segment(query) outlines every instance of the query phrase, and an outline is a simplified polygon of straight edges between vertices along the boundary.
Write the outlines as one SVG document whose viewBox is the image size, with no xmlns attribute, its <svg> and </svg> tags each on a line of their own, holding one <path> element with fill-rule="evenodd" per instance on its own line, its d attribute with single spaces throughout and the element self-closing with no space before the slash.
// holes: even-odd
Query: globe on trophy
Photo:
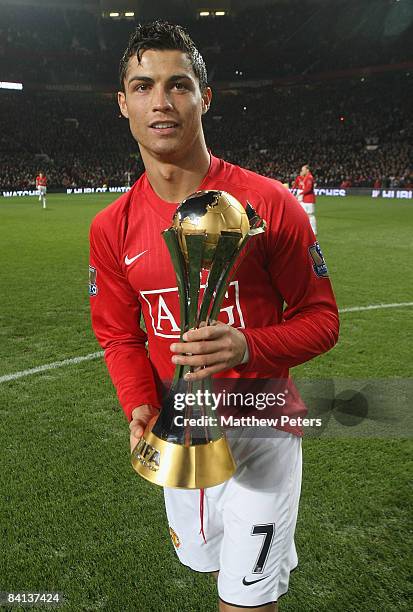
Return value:
<svg viewBox="0 0 413 612">
<path fill-rule="evenodd" d="M 176 210 L 171 227 L 162 233 L 170 254 L 176 275 L 179 296 L 181 341 L 184 333 L 190 329 L 209 324 L 216 320 L 235 265 L 250 239 L 264 232 L 267 225 L 248 202 L 245 209 L 238 200 L 227 192 L 216 190 L 195 192 L 183 201 Z M 188 366 L 177 365 L 172 382 L 163 402 L 160 414 L 150 421 L 142 437 L 132 452 L 131 460 L 134 470 L 149 481 L 163 486 L 190 489 L 211 487 L 222 483 L 231 477 L 236 468 L 225 434 L 220 425 L 218 415 L 208 400 L 212 389 L 212 378 L 208 377 L 198 381 L 186 381 L 183 376 L 192 369 Z M 206 280 L 201 287 L 202 271 L 208 271 Z M 188 398 L 197 398 L 196 402 L 184 402 Z"/>
</svg>

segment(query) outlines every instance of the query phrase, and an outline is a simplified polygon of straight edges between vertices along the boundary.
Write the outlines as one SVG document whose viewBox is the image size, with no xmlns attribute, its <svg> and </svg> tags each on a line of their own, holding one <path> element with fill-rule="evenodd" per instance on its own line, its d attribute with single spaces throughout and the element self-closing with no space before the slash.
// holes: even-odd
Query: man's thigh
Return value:
<svg viewBox="0 0 413 612">
<path fill-rule="evenodd" d="M 288 589 L 290 571 L 298 565 L 294 539 L 301 485 L 302 460 L 300 439 L 288 434 L 283 436 L 272 439 L 257 439 L 250 442 L 258 448 L 249 455 L 248 447 L 241 450 L 245 460 L 239 465 L 237 473 L 229 482 L 224 494 L 223 511 L 224 532 L 221 546 L 218 585 L 219 597 L 229 604 L 241 606 L 258 606 L 277 601 Z"/>
<path fill-rule="evenodd" d="M 226 484 L 206 489 L 202 494 L 200 490 L 187 490 L 164 488 L 165 506 L 168 520 L 171 539 L 179 559 L 183 564 L 198 572 L 213 572 L 219 570 L 219 561 L 220 551 L 223 535 L 223 522 L 219 502 Z M 205 539 L 202 533 L 201 526 L 204 530 Z"/>
<path fill-rule="evenodd" d="M 241 606 L 253 606 L 275 601 L 288 590 L 289 573 L 297 564 L 294 537 L 301 483 L 301 440 L 289 434 L 277 432 L 275 438 L 237 437 L 237 432 L 233 432 L 229 440 L 237 465 L 237 473 L 226 483 L 205 490 L 201 505 L 201 491 L 164 489 L 165 502 L 171 536 L 178 556 L 182 563 L 197 571 L 208 572 L 219 570 L 218 589 L 222 601 Z M 206 543 L 201 532 L 201 525 L 204 529 Z"/>
<path fill-rule="evenodd" d="M 309 203 L 301 202 L 302 206 L 306 213 L 310 215 L 310 214 L 314 214 L 315 210 L 315 206 L 313 203 Z"/>
</svg>

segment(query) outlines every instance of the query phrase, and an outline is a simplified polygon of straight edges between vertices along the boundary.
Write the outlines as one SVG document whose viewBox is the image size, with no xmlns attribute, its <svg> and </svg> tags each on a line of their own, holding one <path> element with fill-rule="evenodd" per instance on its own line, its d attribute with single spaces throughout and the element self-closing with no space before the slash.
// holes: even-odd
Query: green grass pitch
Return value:
<svg viewBox="0 0 413 612">
<path fill-rule="evenodd" d="M 140 479 L 130 468 L 128 452 L 128 430 L 101 358 L 52 370 L 0 384 L 0 456 L 1 518 L 0 591 L 60 591 L 66 598 L 61 609 L 74 612 L 100 610 L 112 612 L 155 611 L 211 612 L 217 609 L 214 579 L 194 573 L 179 564 L 169 539 L 161 489 Z M 304 479 L 296 537 L 300 566 L 290 579 L 290 591 L 279 603 L 284 612 L 408 611 L 409 523 L 408 461 L 411 445 L 409 438 L 320 438 L 304 439 Z M 88 226 L 95 213 L 117 196 L 107 194 L 82 196 L 48 195 L 48 210 L 42 210 L 36 198 L 0 199 L 0 376 L 100 350 L 90 329 L 87 292 Z M 356 198 L 320 198 L 318 204 L 319 239 L 327 260 L 340 308 L 412 301 L 412 250 L 413 202 Z M 299 377 L 390 378 L 411 376 L 411 307 L 343 313 L 341 320 L 341 338 L 335 350 L 296 369 Z"/>
</svg>

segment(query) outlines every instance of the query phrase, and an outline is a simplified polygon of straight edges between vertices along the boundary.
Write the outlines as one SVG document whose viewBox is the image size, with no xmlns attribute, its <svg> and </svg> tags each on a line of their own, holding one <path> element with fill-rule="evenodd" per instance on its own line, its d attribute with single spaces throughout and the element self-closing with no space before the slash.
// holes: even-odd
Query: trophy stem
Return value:
<svg viewBox="0 0 413 612">
<path fill-rule="evenodd" d="M 187 269 L 185 260 L 180 249 L 176 229 L 170 228 L 161 233 L 165 242 L 170 254 L 175 271 L 179 295 L 181 330 L 180 335 L 182 341 L 182 336 L 188 328 L 188 305 L 190 301 L 189 296 L 189 288 L 187 278 Z M 186 366 L 179 365 L 175 368 L 172 386 L 175 386 L 188 370 Z"/>
<path fill-rule="evenodd" d="M 190 427 L 188 426 L 188 419 L 192 418 L 193 414 L 193 410 L 191 406 L 187 404 L 185 408 L 184 417 L 186 420 L 185 422 L 187 423 L 184 427 L 184 446 L 189 447 L 192 441 L 192 432 Z M 187 382 L 187 393 L 193 393 L 193 386 L 192 382 Z"/>
<path fill-rule="evenodd" d="M 215 295 L 211 308 L 209 318 L 215 320 L 218 316 L 221 305 L 228 285 L 228 281 L 230 274 L 234 272 L 233 268 L 235 261 L 239 259 L 241 253 L 252 236 L 249 232 L 243 239 L 239 247 L 236 248 L 226 267 L 222 271 L 221 275 L 217 283 Z M 223 239 L 226 236 L 222 236 Z"/>
<path fill-rule="evenodd" d="M 211 268 L 206 285 L 202 302 L 200 309 L 199 316 L 200 321 L 211 319 L 211 314 L 208 314 L 215 295 L 217 294 L 225 276 L 225 272 L 231 268 L 237 256 L 237 247 L 240 237 L 238 233 L 232 232 L 222 232 L 218 241 Z M 224 291 L 220 299 L 221 305 L 225 291 Z"/>
<path fill-rule="evenodd" d="M 198 316 L 197 318 L 198 306 L 198 302 L 200 287 L 200 275 L 204 253 L 204 249 L 206 237 L 204 230 L 202 233 L 187 234 L 186 238 L 188 257 L 188 263 L 185 262 L 186 270 L 186 275 L 187 293 L 189 297 L 188 318 L 188 329 L 197 326 Z"/>
</svg>

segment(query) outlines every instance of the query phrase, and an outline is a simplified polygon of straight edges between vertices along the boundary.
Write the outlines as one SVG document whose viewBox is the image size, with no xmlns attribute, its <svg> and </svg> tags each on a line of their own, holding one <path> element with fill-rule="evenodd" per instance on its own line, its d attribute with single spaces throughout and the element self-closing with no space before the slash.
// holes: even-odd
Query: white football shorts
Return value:
<svg viewBox="0 0 413 612">
<path fill-rule="evenodd" d="M 219 571 L 218 590 L 220 599 L 229 604 L 242 607 L 261 606 L 275 601 L 288 590 L 290 573 L 298 564 L 294 540 L 301 485 L 302 463 L 301 439 L 288 433 L 273 429 L 266 430 L 267 437 L 263 437 L 263 428 L 259 430 L 260 437 L 251 437 L 252 428 L 248 428 L 248 437 L 240 437 L 240 431 L 228 430 L 227 437 L 237 465 L 237 471 L 227 482 L 204 490 L 202 505 L 200 490 L 164 489 L 165 505 L 172 539 L 177 555 L 182 563 L 196 571 L 207 572 Z M 201 525 L 206 539 L 202 536 Z"/>
<path fill-rule="evenodd" d="M 314 203 L 308 203 L 300 202 L 305 212 L 309 215 L 314 214 L 315 210 L 315 208 Z"/>
<path fill-rule="evenodd" d="M 37 189 L 40 195 L 45 195 L 47 190 L 47 187 L 45 186 L 38 186 Z"/>
</svg>

